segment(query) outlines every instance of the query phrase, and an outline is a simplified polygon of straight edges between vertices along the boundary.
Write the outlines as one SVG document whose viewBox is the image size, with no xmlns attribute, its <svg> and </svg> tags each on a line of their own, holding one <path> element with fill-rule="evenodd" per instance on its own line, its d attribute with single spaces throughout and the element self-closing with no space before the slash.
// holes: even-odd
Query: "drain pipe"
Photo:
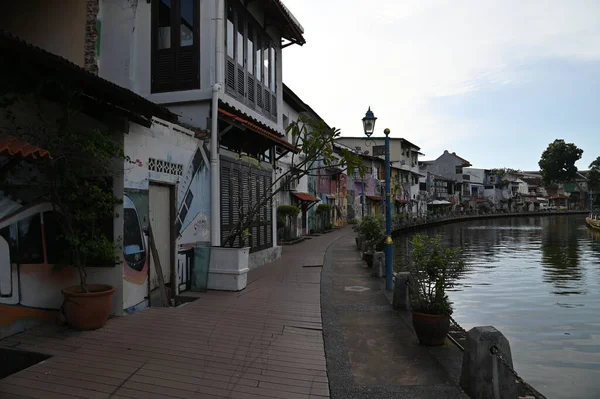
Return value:
<svg viewBox="0 0 600 399">
<path fill-rule="evenodd" d="M 218 145 L 218 107 L 219 93 L 221 85 L 217 83 L 213 86 L 212 98 L 211 121 L 210 157 L 211 214 L 211 246 L 221 246 L 220 217 L 220 179 Z"/>
<path fill-rule="evenodd" d="M 215 20 L 216 31 L 215 38 L 215 69 L 214 73 L 215 79 L 212 94 L 211 121 L 210 156 L 211 190 L 211 246 L 221 246 L 221 240 L 220 196 L 220 172 L 218 148 L 218 116 L 219 94 L 222 88 L 224 72 L 224 19 L 225 11 L 224 0 L 217 0 L 217 17 Z"/>
</svg>

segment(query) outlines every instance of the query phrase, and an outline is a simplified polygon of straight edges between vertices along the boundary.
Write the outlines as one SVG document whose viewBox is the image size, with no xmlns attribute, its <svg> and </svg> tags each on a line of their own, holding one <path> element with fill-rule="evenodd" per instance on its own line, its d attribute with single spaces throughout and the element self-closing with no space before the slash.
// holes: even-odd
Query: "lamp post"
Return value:
<svg viewBox="0 0 600 399">
<path fill-rule="evenodd" d="M 392 244 L 391 231 L 392 227 L 391 208 L 391 183 L 389 138 L 390 130 L 386 128 L 384 131 L 385 137 L 385 215 L 386 226 L 385 235 L 386 235 L 384 244 L 385 258 L 386 282 L 386 290 L 392 290 L 393 288 L 392 250 Z M 377 119 L 369 107 L 369 108 L 364 118 L 362 119 L 363 123 L 364 132 L 367 137 L 371 137 L 374 132 L 375 123 Z"/>
</svg>

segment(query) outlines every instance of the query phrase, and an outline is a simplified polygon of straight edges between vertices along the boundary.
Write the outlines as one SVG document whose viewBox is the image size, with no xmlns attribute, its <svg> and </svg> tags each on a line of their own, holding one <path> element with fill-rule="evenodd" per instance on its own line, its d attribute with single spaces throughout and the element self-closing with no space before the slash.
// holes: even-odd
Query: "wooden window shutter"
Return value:
<svg viewBox="0 0 600 399">
<path fill-rule="evenodd" d="M 169 2 L 158 0 L 153 0 L 151 8 L 151 92 L 162 92 L 195 89 L 199 88 L 200 42 L 199 34 L 200 10 L 198 0 L 173 0 Z"/>
<path fill-rule="evenodd" d="M 271 103 L 269 90 L 265 88 L 264 91 L 264 111 L 268 114 L 270 114 L 271 107 Z"/>
</svg>

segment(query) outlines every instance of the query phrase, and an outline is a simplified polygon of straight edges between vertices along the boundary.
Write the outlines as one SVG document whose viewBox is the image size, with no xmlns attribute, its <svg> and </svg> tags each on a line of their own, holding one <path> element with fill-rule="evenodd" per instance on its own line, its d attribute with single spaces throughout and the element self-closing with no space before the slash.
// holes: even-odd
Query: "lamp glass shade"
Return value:
<svg viewBox="0 0 600 399">
<path fill-rule="evenodd" d="M 362 119 L 363 123 L 364 132 L 367 137 L 369 137 L 374 133 L 376 118 L 373 113 L 370 109 L 370 106 L 364 118 Z"/>
</svg>

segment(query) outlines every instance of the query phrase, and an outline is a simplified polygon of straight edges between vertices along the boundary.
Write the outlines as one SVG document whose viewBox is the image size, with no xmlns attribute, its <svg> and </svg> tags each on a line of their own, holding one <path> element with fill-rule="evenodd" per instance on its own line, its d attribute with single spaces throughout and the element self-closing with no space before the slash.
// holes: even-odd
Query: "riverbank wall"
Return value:
<svg viewBox="0 0 600 399">
<path fill-rule="evenodd" d="M 529 217 L 536 216 L 545 217 L 550 216 L 588 214 L 590 211 L 553 211 L 549 212 L 529 212 L 507 213 L 496 213 L 469 215 L 455 215 L 446 217 L 434 218 L 425 220 L 421 219 L 410 221 L 406 221 L 398 223 L 394 223 L 392 227 L 392 237 L 398 236 L 404 233 L 414 231 L 420 229 L 448 224 L 458 222 L 477 220 L 516 217 Z"/>
</svg>

